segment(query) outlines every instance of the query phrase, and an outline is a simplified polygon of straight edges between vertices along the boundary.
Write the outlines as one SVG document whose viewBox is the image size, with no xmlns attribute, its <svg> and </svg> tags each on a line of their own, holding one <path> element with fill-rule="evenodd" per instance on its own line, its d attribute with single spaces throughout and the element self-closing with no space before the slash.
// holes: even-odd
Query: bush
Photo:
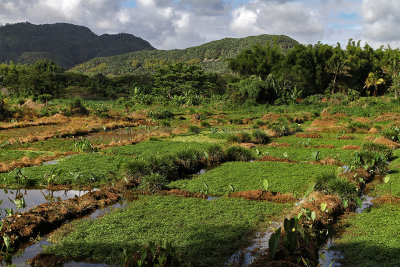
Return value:
<svg viewBox="0 0 400 267">
<path fill-rule="evenodd" d="M 233 147 L 229 147 L 225 152 L 225 157 L 227 161 L 249 161 L 253 159 L 254 159 L 254 157 L 251 151 L 248 149 L 241 147 L 235 146 L 231 146 Z"/>
<path fill-rule="evenodd" d="M 179 175 L 183 174 L 194 173 L 198 171 L 203 167 L 205 166 L 206 160 L 206 156 L 204 152 L 196 149 L 185 149 L 187 150 L 179 151 L 176 155 L 175 162 L 177 166 L 179 174 Z"/>
<path fill-rule="evenodd" d="M 211 146 L 207 149 L 208 161 L 212 164 L 222 162 L 225 160 L 225 156 L 223 150 L 221 146 L 216 144 Z"/>
<path fill-rule="evenodd" d="M 251 135 L 249 133 L 245 132 L 241 132 L 238 136 L 240 140 L 240 142 L 245 143 L 250 143 L 251 141 Z"/>
<path fill-rule="evenodd" d="M 315 189 L 324 192 L 328 192 L 329 190 L 329 183 L 333 180 L 337 179 L 337 177 L 335 173 L 324 173 L 317 176 L 316 179 Z"/>
<path fill-rule="evenodd" d="M 393 141 L 398 142 L 400 139 L 400 127 L 390 126 L 392 127 L 387 128 L 381 132 L 384 137 Z"/>
<path fill-rule="evenodd" d="M 165 119 L 169 119 L 174 117 L 174 115 L 171 111 L 167 110 L 158 110 L 154 112 L 151 111 L 149 112 L 149 116 L 154 119 L 158 119 L 160 120 Z"/>
<path fill-rule="evenodd" d="M 152 173 L 154 174 L 147 175 L 142 178 L 139 187 L 139 189 L 153 193 L 154 193 L 165 188 L 165 187 L 168 182 L 165 176 L 161 175 L 157 173 Z"/>
<path fill-rule="evenodd" d="M 64 115 L 68 116 L 69 115 L 87 115 L 89 114 L 89 110 L 83 105 L 83 102 L 81 98 L 76 97 L 70 101 L 68 105 L 68 109 L 64 113 Z"/>
<path fill-rule="evenodd" d="M 207 128 L 211 127 L 210 123 L 203 121 L 202 120 L 201 125 L 202 127 Z"/>
<path fill-rule="evenodd" d="M 256 130 L 252 132 L 252 141 L 257 144 L 267 144 L 271 142 L 271 139 L 264 131 L 260 130 Z"/>
<path fill-rule="evenodd" d="M 353 168 L 358 168 L 362 167 L 369 171 L 369 172 L 377 174 L 381 174 L 385 172 L 387 168 L 388 164 L 388 158 L 386 158 L 384 154 L 375 152 L 367 151 L 361 151 L 357 153 L 355 153 L 350 166 Z"/>
<path fill-rule="evenodd" d="M 45 102 L 49 101 L 53 99 L 53 96 L 49 94 L 41 94 L 43 95 L 39 95 L 37 98 L 38 101 L 42 103 L 47 103 Z"/>
<path fill-rule="evenodd" d="M 365 143 L 362 147 L 362 151 L 366 151 L 370 152 L 379 153 L 383 154 L 388 160 L 392 158 L 393 156 L 393 150 L 389 147 L 385 145 L 381 144 L 369 143 Z"/>
<path fill-rule="evenodd" d="M 241 141 L 239 137 L 240 136 L 234 135 L 229 135 L 227 139 L 227 142 L 230 143 L 240 143 Z"/>
<path fill-rule="evenodd" d="M 358 195 L 357 186 L 350 181 L 344 178 L 339 178 L 341 179 L 334 179 L 329 181 L 328 186 L 328 193 L 334 193 L 336 194 L 342 199 L 354 200 Z"/>
<path fill-rule="evenodd" d="M 349 124 L 346 128 L 347 128 L 349 132 L 355 132 L 360 129 L 363 130 L 369 130 L 371 127 L 369 125 L 358 122 L 353 122 Z"/>
<path fill-rule="evenodd" d="M 200 134 L 201 133 L 201 129 L 197 126 L 190 126 L 188 130 L 188 133 L 196 134 Z"/>
</svg>

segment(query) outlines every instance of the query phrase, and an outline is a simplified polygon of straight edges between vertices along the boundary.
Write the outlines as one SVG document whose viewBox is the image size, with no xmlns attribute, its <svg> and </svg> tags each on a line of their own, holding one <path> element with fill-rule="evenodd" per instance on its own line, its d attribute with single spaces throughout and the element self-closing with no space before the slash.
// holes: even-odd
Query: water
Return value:
<svg viewBox="0 0 400 267">
<path fill-rule="evenodd" d="M 197 171 L 197 175 L 201 175 L 207 172 L 207 169 L 201 169 L 198 173 Z"/>
<path fill-rule="evenodd" d="M 281 222 L 273 221 L 264 232 L 257 233 L 256 238 L 252 241 L 252 245 L 233 254 L 227 264 L 241 263 L 241 266 L 248 266 L 254 262 L 260 255 L 265 254 L 269 247 L 269 240 L 271 236 L 276 230 L 277 228 L 281 227 L 282 223 Z"/>
<path fill-rule="evenodd" d="M 53 161 L 48 161 L 43 163 L 42 165 L 44 166 L 49 165 L 55 165 L 59 163 L 59 161 L 57 160 L 51 160 Z"/>
<path fill-rule="evenodd" d="M 4 209 L 11 209 L 20 213 L 25 212 L 32 208 L 44 203 L 49 202 L 60 201 L 75 197 L 75 196 L 79 197 L 87 193 L 88 191 L 67 190 L 59 191 L 53 191 L 45 189 L 19 189 L 15 190 L 5 189 L 0 189 L 0 198 L 3 202 L 0 207 L 0 220 L 7 216 L 6 215 Z M 23 197 L 26 203 L 26 207 L 22 209 L 16 210 L 16 206 L 14 202 L 14 199 Z"/>
<path fill-rule="evenodd" d="M 329 240 L 328 240 L 327 244 L 319 250 L 319 255 L 323 255 L 325 256 L 320 256 L 319 262 L 321 267 L 326 267 L 330 266 L 335 267 L 341 266 L 341 264 L 337 261 L 343 260 L 344 258 L 343 254 L 341 252 L 334 249 L 335 245 L 335 239 L 333 238 Z M 372 207 L 373 203 L 372 204 L 373 197 L 366 196 L 362 196 L 362 206 L 356 209 L 355 212 L 359 214 Z"/>
<path fill-rule="evenodd" d="M 12 259 L 12 263 L 16 266 L 28 267 L 29 266 L 26 261 L 33 258 L 44 251 L 44 246 L 48 246 L 53 244 L 48 241 L 47 237 L 44 237 L 43 239 L 36 243 L 30 245 L 25 248 L 21 249 L 14 255 Z M 92 213 L 87 217 L 91 219 L 96 219 L 110 212 L 115 209 L 121 208 L 125 208 L 129 202 L 123 201 L 122 202 L 97 210 Z M 111 266 L 106 264 L 100 264 L 81 262 L 68 262 L 63 265 L 66 267 L 82 267 L 86 266 L 93 267 L 106 267 Z M 6 266 L 6 264 L 0 261 L 0 266 Z"/>
<path fill-rule="evenodd" d="M 219 199 L 221 198 L 219 197 L 214 197 L 210 196 L 206 199 L 210 201 L 212 200 Z"/>
</svg>

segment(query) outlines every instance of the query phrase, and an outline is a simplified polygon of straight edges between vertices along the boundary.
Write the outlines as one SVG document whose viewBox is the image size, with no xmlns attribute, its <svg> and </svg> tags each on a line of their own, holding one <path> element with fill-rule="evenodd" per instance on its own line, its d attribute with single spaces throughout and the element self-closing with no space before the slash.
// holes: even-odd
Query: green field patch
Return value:
<svg viewBox="0 0 400 267">
<path fill-rule="evenodd" d="M 195 149 L 206 149 L 213 145 L 208 143 L 198 142 L 180 142 L 174 141 L 164 140 L 162 141 L 147 141 L 139 143 L 135 145 L 129 145 L 120 147 L 116 147 L 104 150 L 103 152 L 109 154 L 119 155 L 138 156 L 146 157 L 158 155 L 173 154 L 190 148 Z"/>
<path fill-rule="evenodd" d="M 43 152 L 30 151 L 16 150 L 8 150 L 0 149 L 0 162 L 5 163 L 9 163 L 13 161 L 19 160 L 24 157 L 27 157 L 31 159 L 34 159 L 46 154 L 50 154 L 49 153 Z"/>
<path fill-rule="evenodd" d="M 224 164 L 190 180 L 189 179 L 176 181 L 169 184 L 169 187 L 173 187 L 191 191 L 192 192 L 200 192 L 206 190 L 209 194 L 219 196 L 227 195 L 231 190 L 231 184 L 235 191 L 258 190 L 263 188 L 263 180 L 266 179 L 269 184 L 269 190 L 284 193 L 293 193 L 298 196 L 304 193 L 310 184 L 314 181 L 315 177 L 319 174 L 336 170 L 337 166 L 301 164 L 295 164 L 275 162 L 230 162 Z"/>
<path fill-rule="evenodd" d="M 361 146 L 368 141 L 363 140 L 368 135 L 364 134 L 350 134 L 346 133 L 342 134 L 332 133 L 322 133 L 322 138 L 300 138 L 292 136 L 283 137 L 276 139 L 276 143 L 287 143 L 293 146 L 303 147 L 304 146 L 314 146 L 331 145 L 337 148 L 341 148 L 348 145 L 356 145 Z M 351 136 L 355 139 L 342 140 L 338 138 L 343 135 Z"/>
<path fill-rule="evenodd" d="M 100 219 L 82 221 L 72 232 L 55 245 L 47 248 L 48 251 L 70 258 L 110 263 L 120 263 L 122 250 L 135 246 L 141 246 L 153 241 L 157 244 L 168 242 L 182 255 L 184 260 L 195 266 L 221 266 L 228 260 L 230 255 L 249 242 L 254 233 L 268 220 L 272 220 L 274 216 L 280 216 L 285 208 L 289 208 L 291 206 L 264 202 L 257 202 L 235 199 L 216 199 L 211 201 L 200 199 L 188 199 L 175 197 L 143 196 L 138 200 L 130 203 L 127 208 L 114 211 Z"/>
<path fill-rule="evenodd" d="M 68 185 L 90 185 L 97 186 L 108 183 L 115 180 L 115 176 L 127 158 L 122 156 L 116 156 L 102 155 L 94 153 L 77 155 L 76 155 L 60 160 L 58 164 L 23 168 L 22 171 L 23 177 L 19 179 L 15 179 L 16 170 L 9 173 L 0 174 L 0 183 L 2 184 L 16 186 L 40 186 L 50 184 L 59 185 L 57 184 Z M 60 175 L 56 175 L 50 180 L 48 178 L 59 171 L 61 171 Z"/>
<path fill-rule="evenodd" d="M 225 142 L 224 138 L 217 138 L 219 137 L 214 138 L 206 134 L 201 134 L 199 135 L 181 135 L 171 138 L 171 141 L 178 142 L 183 142 L 190 143 L 194 142 L 205 143 L 215 143 L 220 144 Z"/>
<path fill-rule="evenodd" d="M 31 149 L 39 151 L 50 151 L 55 152 L 53 151 L 66 152 L 70 152 L 74 151 L 74 144 L 77 140 L 73 138 L 52 138 L 44 141 L 40 141 L 32 143 L 27 143 L 21 144 L 17 143 L 12 145 L 5 146 L 5 149 L 9 150 L 10 149 Z"/>
<path fill-rule="evenodd" d="M 353 158 L 354 151 L 345 150 L 341 149 L 319 148 L 299 148 L 289 147 L 285 148 L 279 147 L 270 147 L 260 146 L 256 148 L 264 155 L 268 155 L 276 157 L 283 158 L 287 157 L 289 159 L 293 161 L 312 161 L 319 160 L 327 158 L 333 158 L 343 163 L 349 162 Z M 316 158 L 314 152 L 319 152 Z"/>
<path fill-rule="evenodd" d="M 400 150 L 394 150 L 393 155 L 394 159 L 390 162 L 389 169 L 390 169 L 390 173 L 386 175 L 390 179 L 386 181 L 387 183 L 382 182 L 375 187 L 376 193 L 379 196 L 392 194 L 392 196 L 400 197 Z"/>
<path fill-rule="evenodd" d="M 344 266 L 400 266 L 400 238 L 399 240 L 400 233 L 399 223 L 400 219 L 400 206 L 387 204 L 378 206 L 372 208 L 370 212 L 366 212 L 349 217 L 345 222 L 349 227 L 343 232 L 341 237 L 335 240 L 337 247 L 344 254 Z"/>
</svg>

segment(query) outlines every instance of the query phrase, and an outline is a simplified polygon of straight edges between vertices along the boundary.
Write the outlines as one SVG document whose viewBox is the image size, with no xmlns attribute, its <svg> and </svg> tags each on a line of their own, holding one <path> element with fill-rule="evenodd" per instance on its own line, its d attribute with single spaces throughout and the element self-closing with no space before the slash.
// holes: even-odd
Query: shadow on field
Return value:
<svg viewBox="0 0 400 267">
<path fill-rule="evenodd" d="M 344 259 L 339 261 L 343 266 L 361 266 L 365 267 L 386 266 L 384 267 L 393 266 L 400 266 L 400 240 L 397 244 L 391 244 L 398 247 L 390 247 L 383 245 L 378 244 L 374 244 L 367 242 L 357 242 L 337 245 L 334 249 L 341 250 L 344 256 Z M 394 229 L 393 233 L 398 232 L 398 229 Z M 331 263 L 327 263 L 328 265 Z"/>
</svg>

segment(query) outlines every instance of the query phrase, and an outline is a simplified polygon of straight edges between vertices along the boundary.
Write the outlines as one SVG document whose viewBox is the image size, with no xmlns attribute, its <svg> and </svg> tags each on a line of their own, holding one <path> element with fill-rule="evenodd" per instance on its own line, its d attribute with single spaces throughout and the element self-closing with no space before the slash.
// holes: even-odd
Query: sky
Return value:
<svg viewBox="0 0 400 267">
<path fill-rule="evenodd" d="M 345 45 L 350 38 L 366 42 L 374 47 L 389 45 L 393 48 L 400 47 L 400 0 L 230 0 L 71 0 L 0 0 L 0 24 L 23 22 L 28 21 L 35 24 L 40 24 L 64 22 L 87 26 L 97 34 L 125 32 L 143 38 L 159 49 L 165 49 L 184 48 L 227 37 L 243 37 L 262 34 L 285 34 L 304 44 L 313 44 L 319 41 L 331 44 L 341 43 Z"/>
</svg>

